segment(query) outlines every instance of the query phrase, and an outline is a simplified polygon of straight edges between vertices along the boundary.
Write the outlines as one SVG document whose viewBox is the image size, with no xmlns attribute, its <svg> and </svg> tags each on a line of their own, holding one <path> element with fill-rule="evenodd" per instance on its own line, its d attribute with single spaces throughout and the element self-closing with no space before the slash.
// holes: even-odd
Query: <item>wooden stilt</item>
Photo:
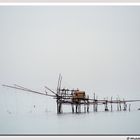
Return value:
<svg viewBox="0 0 140 140">
<path fill-rule="evenodd" d="M 96 109 L 95 104 L 96 106 L 95 101 L 95 94 L 94 92 L 93 104 L 93 110 L 95 113 Z"/>
<path fill-rule="evenodd" d="M 126 103 L 124 101 L 124 107 L 123 111 L 126 111 Z"/>
<path fill-rule="evenodd" d="M 98 109 L 98 103 L 96 102 L 95 110 L 97 113 Z"/>
<path fill-rule="evenodd" d="M 93 111 L 95 112 L 96 111 L 95 104 L 94 102 L 93 104 Z"/>
<path fill-rule="evenodd" d="M 121 103 L 119 103 L 119 108 L 121 112 Z"/>
<path fill-rule="evenodd" d="M 111 99 L 111 113 L 113 111 L 112 102 L 112 96 Z"/>
<path fill-rule="evenodd" d="M 81 104 L 79 104 L 79 113 L 81 113 Z"/>
<path fill-rule="evenodd" d="M 87 99 L 87 112 L 89 112 L 89 101 Z"/>
<path fill-rule="evenodd" d="M 107 103 L 107 102 L 106 100 L 105 107 L 105 111 L 109 111 Z"/>
<path fill-rule="evenodd" d="M 129 104 L 129 112 L 130 110 L 131 104 Z"/>
<path fill-rule="evenodd" d="M 71 107 L 72 105 L 72 113 L 74 113 L 74 105 L 72 103 Z"/>
<path fill-rule="evenodd" d="M 59 114 L 62 113 L 62 103 L 59 103 L 59 113 L 58 111 Z"/>
<path fill-rule="evenodd" d="M 84 111 L 86 114 L 86 102 L 84 100 Z"/>
<path fill-rule="evenodd" d="M 78 104 L 76 104 L 76 113 L 78 113 Z"/>
<path fill-rule="evenodd" d="M 118 99 L 116 99 L 117 101 L 117 111 L 119 111 L 119 103 Z"/>
</svg>

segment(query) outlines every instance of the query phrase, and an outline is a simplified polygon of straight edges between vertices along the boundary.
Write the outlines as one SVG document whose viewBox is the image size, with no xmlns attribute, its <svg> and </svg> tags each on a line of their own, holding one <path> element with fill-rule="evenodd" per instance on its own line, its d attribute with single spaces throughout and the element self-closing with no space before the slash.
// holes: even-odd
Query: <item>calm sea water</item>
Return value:
<svg viewBox="0 0 140 140">
<path fill-rule="evenodd" d="M 38 113 L 13 114 L 8 113 L 6 114 L 0 115 L 0 134 L 95 134 L 93 135 L 100 134 L 140 134 L 140 111 L 137 110 L 133 111 L 123 111 L 103 112 L 104 111 L 96 112 L 84 113 L 76 114 L 68 113 L 59 114 L 59 115 L 54 112 Z"/>
</svg>

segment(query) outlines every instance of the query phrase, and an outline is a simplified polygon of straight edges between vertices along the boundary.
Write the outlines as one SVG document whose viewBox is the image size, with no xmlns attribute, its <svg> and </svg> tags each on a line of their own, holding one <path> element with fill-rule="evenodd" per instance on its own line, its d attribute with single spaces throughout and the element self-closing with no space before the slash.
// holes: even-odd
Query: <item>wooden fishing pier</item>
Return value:
<svg viewBox="0 0 140 140">
<path fill-rule="evenodd" d="M 117 106 L 117 111 L 124 111 L 129 110 L 130 112 L 130 105 L 132 104 L 126 104 L 132 102 L 140 101 L 140 100 L 122 100 L 118 99 L 114 100 L 113 101 L 112 96 L 110 100 L 106 99 L 100 100 L 96 98 L 95 93 L 93 99 L 89 98 L 88 94 L 87 96 L 85 92 L 86 91 L 81 91 L 78 89 L 71 89 L 61 88 L 62 77 L 60 73 L 58 80 L 58 83 L 56 92 L 52 90 L 46 86 L 44 87 L 46 88 L 45 93 L 41 92 L 40 92 L 26 88 L 22 86 L 16 85 L 16 84 L 12 86 L 6 85 L 1 85 L 3 86 L 16 89 L 25 91 L 37 94 L 51 97 L 54 99 L 56 99 L 57 111 L 58 114 L 63 113 L 63 105 L 70 105 L 72 110 L 72 113 L 81 113 L 83 107 L 83 112 L 89 112 L 89 107 L 92 106 L 93 106 L 93 111 L 96 112 L 98 111 L 98 106 L 103 104 L 105 112 L 106 111 L 113 111 L 113 104 L 116 104 Z M 48 91 L 52 93 L 53 94 L 48 94 Z M 110 105 L 110 109 L 109 107 Z"/>
</svg>

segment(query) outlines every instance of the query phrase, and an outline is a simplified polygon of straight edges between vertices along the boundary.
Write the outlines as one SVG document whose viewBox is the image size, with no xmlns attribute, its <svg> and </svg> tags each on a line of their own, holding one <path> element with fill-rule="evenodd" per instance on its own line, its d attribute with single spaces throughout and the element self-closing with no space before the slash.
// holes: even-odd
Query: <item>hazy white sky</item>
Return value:
<svg viewBox="0 0 140 140">
<path fill-rule="evenodd" d="M 120 97 L 137 99 L 140 98 L 140 51 L 140 6 L 26 6 L 0 6 L 0 84 L 14 84 L 16 83 L 37 90 L 44 91 L 44 86 L 47 85 L 55 91 L 59 72 L 63 77 L 63 82 L 62 80 L 63 87 L 74 88 L 78 88 L 82 90 L 86 90 L 92 97 L 93 92 L 95 92 L 101 97 L 112 96 L 116 97 L 118 94 Z M 12 92 L 12 89 L 8 90 L 0 86 L 0 92 L 3 93 Z"/>
</svg>

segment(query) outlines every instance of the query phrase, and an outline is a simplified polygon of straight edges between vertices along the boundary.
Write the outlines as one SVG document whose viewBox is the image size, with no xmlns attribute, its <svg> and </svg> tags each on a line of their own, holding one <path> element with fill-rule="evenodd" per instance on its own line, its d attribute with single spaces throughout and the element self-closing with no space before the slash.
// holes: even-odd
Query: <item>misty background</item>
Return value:
<svg viewBox="0 0 140 140">
<path fill-rule="evenodd" d="M 60 72 L 63 78 L 62 81 L 62 87 L 69 88 L 78 88 L 85 91 L 92 99 L 94 91 L 98 95 L 98 99 L 101 99 L 105 97 L 116 99 L 118 97 L 128 99 L 140 99 L 140 62 L 139 64 L 140 56 L 140 6 L 0 6 L 0 84 L 10 84 L 8 85 L 17 84 L 38 91 L 45 92 L 45 85 L 56 91 L 58 76 Z M 49 97 L 42 96 L 0 86 L 0 108 L 1 114 L 5 112 L 28 112 L 33 111 L 35 104 L 37 112 L 46 111 L 51 111 L 56 112 L 56 106 L 55 101 Z"/>
</svg>

